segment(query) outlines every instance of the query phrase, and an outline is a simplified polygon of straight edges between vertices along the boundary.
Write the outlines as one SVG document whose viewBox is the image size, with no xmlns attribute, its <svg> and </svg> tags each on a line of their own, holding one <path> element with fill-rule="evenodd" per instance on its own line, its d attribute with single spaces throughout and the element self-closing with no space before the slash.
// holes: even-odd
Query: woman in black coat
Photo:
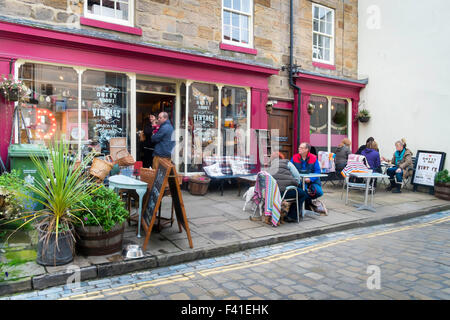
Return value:
<svg viewBox="0 0 450 320">
<path fill-rule="evenodd" d="M 155 115 L 151 114 L 149 114 L 147 123 L 145 124 L 144 129 L 143 131 L 145 136 L 145 140 L 143 143 L 144 152 L 143 167 L 148 168 L 152 165 L 153 161 L 153 159 L 154 143 L 151 142 L 151 138 L 156 127 L 157 126 L 156 119 Z"/>
</svg>

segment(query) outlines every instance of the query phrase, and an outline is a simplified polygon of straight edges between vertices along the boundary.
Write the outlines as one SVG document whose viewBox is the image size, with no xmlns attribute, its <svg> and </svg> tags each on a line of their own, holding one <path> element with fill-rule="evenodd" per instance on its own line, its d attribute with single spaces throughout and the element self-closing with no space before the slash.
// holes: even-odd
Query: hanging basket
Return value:
<svg viewBox="0 0 450 320">
<path fill-rule="evenodd" d="M 367 123 L 369 121 L 370 117 L 364 116 L 365 117 L 360 117 L 358 118 L 361 123 Z"/>
<path fill-rule="evenodd" d="M 14 89 L 8 90 L 7 95 L 7 97 L 6 97 L 9 101 L 14 102 L 19 100 L 19 92 L 17 88 L 12 88 Z"/>
</svg>

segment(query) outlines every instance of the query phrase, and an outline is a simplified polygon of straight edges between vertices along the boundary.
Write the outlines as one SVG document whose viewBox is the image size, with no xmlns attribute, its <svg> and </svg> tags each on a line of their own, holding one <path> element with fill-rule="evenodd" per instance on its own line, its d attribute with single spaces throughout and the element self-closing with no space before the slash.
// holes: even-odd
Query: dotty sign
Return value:
<svg viewBox="0 0 450 320">
<path fill-rule="evenodd" d="M 444 163 L 446 154 L 444 152 L 426 151 L 419 150 L 417 153 L 417 161 L 414 173 L 412 182 L 416 185 L 421 185 L 425 186 L 434 187 L 434 180 L 436 173 L 442 170 Z"/>
</svg>

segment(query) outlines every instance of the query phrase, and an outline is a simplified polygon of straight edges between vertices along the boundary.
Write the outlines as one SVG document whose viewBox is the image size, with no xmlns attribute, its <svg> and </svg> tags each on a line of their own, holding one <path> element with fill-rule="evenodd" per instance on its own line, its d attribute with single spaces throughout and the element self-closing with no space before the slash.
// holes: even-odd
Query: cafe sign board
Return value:
<svg viewBox="0 0 450 320">
<path fill-rule="evenodd" d="M 442 170 L 443 168 L 446 154 L 444 152 L 428 151 L 418 150 L 416 159 L 417 159 L 413 176 L 412 181 L 413 185 L 421 185 L 429 187 L 434 187 L 434 180 L 436 173 Z"/>
</svg>

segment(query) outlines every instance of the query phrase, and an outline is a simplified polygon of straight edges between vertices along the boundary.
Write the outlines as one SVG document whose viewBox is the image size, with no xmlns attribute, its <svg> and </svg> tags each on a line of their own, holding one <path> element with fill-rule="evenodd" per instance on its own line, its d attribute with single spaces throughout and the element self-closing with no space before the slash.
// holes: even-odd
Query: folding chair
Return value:
<svg viewBox="0 0 450 320">
<path fill-rule="evenodd" d="M 365 191 L 366 187 L 366 183 L 359 183 L 349 182 L 349 176 L 345 177 L 343 189 L 341 196 L 341 200 L 342 200 L 345 188 L 346 190 L 346 194 L 345 205 L 349 204 L 348 203 L 348 191 L 351 190 L 361 190 Z M 373 199 L 374 189 L 375 191 L 374 183 L 375 179 L 372 179 L 372 182 L 370 186 L 369 184 L 369 190 L 371 193 L 371 197 L 372 207 L 373 205 Z"/>
<path fill-rule="evenodd" d="M 260 200 L 263 205 L 264 205 L 265 200 L 264 195 L 265 197 L 265 176 L 259 173 L 258 173 L 256 178 L 257 182 L 260 186 L 261 190 L 261 196 L 262 196 Z M 257 217 L 256 212 L 260 205 L 257 205 L 254 210 L 251 216 L 251 218 L 255 218 Z"/>
<path fill-rule="evenodd" d="M 348 190 L 365 190 L 366 186 L 366 183 L 349 182 L 350 172 L 368 172 L 370 169 L 366 166 L 367 160 L 365 156 L 353 154 L 349 154 L 348 161 L 346 167 L 342 171 L 345 177 L 341 197 L 341 201 L 343 197 L 344 191 L 346 189 L 346 195 L 345 204 L 348 205 Z M 371 192 L 372 200 L 373 202 L 374 184 L 374 178 L 371 185 L 369 185 L 369 191 Z"/>
<path fill-rule="evenodd" d="M 296 186 L 288 186 L 285 191 L 282 197 L 281 201 L 282 203 L 284 199 L 285 200 L 289 202 L 295 201 L 296 202 L 297 212 L 297 222 L 300 223 L 300 214 L 298 200 L 298 190 Z M 286 195 L 289 190 L 295 190 L 296 196 L 295 194 L 295 198 L 285 198 Z M 302 210 L 302 218 L 304 217 L 304 213 Z"/>
</svg>

